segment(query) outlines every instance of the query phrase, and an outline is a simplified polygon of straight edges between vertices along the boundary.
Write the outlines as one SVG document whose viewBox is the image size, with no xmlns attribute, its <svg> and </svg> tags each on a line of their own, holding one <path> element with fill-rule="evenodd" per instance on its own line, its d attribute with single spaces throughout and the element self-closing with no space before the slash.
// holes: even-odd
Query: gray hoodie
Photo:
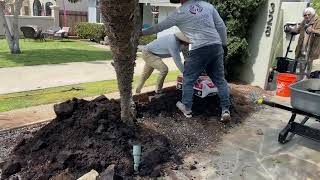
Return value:
<svg viewBox="0 0 320 180">
<path fill-rule="evenodd" d="M 227 34 L 226 27 L 223 21 L 214 6 L 208 3 L 203 1 L 193 0 L 189 0 L 180 7 L 160 23 L 142 31 L 143 35 L 147 35 L 154 34 L 169 28 L 173 26 L 177 26 L 190 40 L 191 44 L 191 50 L 197 49 L 206 46 L 214 44 L 221 44 L 226 47 L 227 43 Z"/>
</svg>

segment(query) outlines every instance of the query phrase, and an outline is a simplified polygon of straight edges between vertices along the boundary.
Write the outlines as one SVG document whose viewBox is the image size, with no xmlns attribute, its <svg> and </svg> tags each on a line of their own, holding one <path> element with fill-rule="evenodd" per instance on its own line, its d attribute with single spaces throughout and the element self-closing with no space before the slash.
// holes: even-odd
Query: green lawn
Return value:
<svg viewBox="0 0 320 180">
<path fill-rule="evenodd" d="M 101 60 L 108 60 L 112 59 L 111 55 L 111 51 L 104 49 L 91 46 L 93 43 L 78 41 L 80 40 L 62 40 L 64 41 L 56 40 L 48 40 L 45 42 L 36 41 L 32 40 L 20 40 L 20 47 L 23 54 L 14 55 L 10 53 L 8 47 L 7 43 L 5 39 L 0 39 L 0 67 L 28 66 L 33 65 L 50 64 L 54 64 L 72 62 L 79 62 Z"/>
<path fill-rule="evenodd" d="M 103 81 L 87 83 L 80 84 L 60 87 L 50 88 L 39 90 L 30 91 L 0 95 L 0 112 L 10 111 L 11 110 L 28 107 L 35 106 L 43 104 L 47 104 L 61 102 L 70 99 L 74 97 L 80 98 L 96 96 L 102 94 L 104 94 L 118 91 L 117 84 L 116 80 L 106 80 L 108 81 Z M 171 82 L 176 80 L 177 76 L 181 72 L 177 71 L 169 72 L 165 82 Z M 157 74 L 153 74 L 148 80 L 145 85 L 146 86 L 154 85 L 156 81 Z M 134 77 L 133 87 L 135 87 L 139 78 L 140 77 Z M 68 91 L 73 87 L 79 87 L 84 90 L 77 90 Z"/>
</svg>

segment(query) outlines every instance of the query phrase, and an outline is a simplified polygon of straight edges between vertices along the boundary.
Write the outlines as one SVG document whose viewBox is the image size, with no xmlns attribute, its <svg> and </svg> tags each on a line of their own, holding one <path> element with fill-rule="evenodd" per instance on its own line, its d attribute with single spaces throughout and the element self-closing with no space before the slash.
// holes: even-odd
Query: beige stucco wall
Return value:
<svg viewBox="0 0 320 180">
<path fill-rule="evenodd" d="M 29 1 L 23 1 L 21 8 L 20 14 L 23 15 L 29 15 Z M 9 0 L 7 1 L 6 2 L 6 9 L 8 12 L 9 13 L 13 14 L 14 5 L 14 1 L 13 0 Z"/>
<path fill-rule="evenodd" d="M 239 69 L 240 79 L 246 82 L 263 88 L 267 88 L 267 79 L 270 69 L 275 62 L 275 58 L 279 56 L 284 56 L 286 51 L 289 40 L 283 32 L 283 26 L 286 22 L 291 21 L 298 21 L 302 19 L 301 15 L 302 11 L 306 6 L 306 3 L 302 2 L 281 2 L 281 0 L 269 0 L 267 5 L 266 3 L 264 7 L 261 7 L 260 13 L 257 18 L 253 25 L 251 33 L 252 35 L 249 39 L 249 53 L 250 51 L 249 63 L 246 64 Z M 268 11 L 270 8 L 270 3 L 275 3 L 276 7 L 275 12 L 273 16 L 271 36 L 267 38 L 265 34 L 266 27 L 266 23 L 269 18 L 268 15 Z M 294 50 L 296 44 L 296 40 L 291 44 L 291 49 Z M 288 57 L 293 57 L 295 53 L 290 53 Z"/>
<path fill-rule="evenodd" d="M 160 22 L 167 18 L 167 16 L 175 11 L 176 7 L 172 7 L 160 6 L 159 9 L 159 15 L 158 22 Z M 158 37 L 168 34 L 170 34 L 180 31 L 178 27 L 175 26 L 165 30 L 158 33 Z"/>
<path fill-rule="evenodd" d="M 143 24 L 145 24 L 152 25 L 153 23 L 153 15 L 151 11 L 152 11 L 151 8 L 150 4 L 144 4 L 143 9 Z"/>
<path fill-rule="evenodd" d="M 283 11 L 280 10 L 279 13 L 276 24 L 275 24 L 274 28 L 275 28 L 272 45 L 271 52 L 270 60 L 269 65 L 270 69 L 276 62 L 276 57 L 281 57 L 283 53 L 283 45 L 284 41 L 283 37 L 285 33 L 284 34 L 283 27 Z"/>
<path fill-rule="evenodd" d="M 66 9 L 68 11 L 77 11 L 86 12 L 88 11 L 89 1 L 90 0 L 82 0 L 76 3 L 71 3 L 66 0 L 64 0 Z M 56 5 L 60 7 L 60 10 L 63 10 L 63 0 L 57 0 L 56 3 Z"/>
<path fill-rule="evenodd" d="M 303 20 L 302 13 L 303 11 L 306 7 L 306 3 L 304 2 L 299 2 L 291 3 L 286 2 L 282 3 L 282 10 L 284 14 L 283 21 L 283 25 L 287 22 L 300 22 Z M 295 36 L 291 44 L 291 48 L 289 49 L 293 50 L 293 52 L 289 52 L 288 57 L 290 58 L 294 58 L 295 56 L 295 55 L 294 51 L 298 41 L 298 36 L 299 35 Z M 283 38 L 285 41 L 283 45 L 283 56 L 285 56 L 286 51 L 287 47 L 289 44 L 290 40 L 290 36 L 284 33 L 283 36 Z"/>
<path fill-rule="evenodd" d="M 48 2 L 50 2 L 54 5 L 56 5 L 60 7 L 60 10 L 64 10 L 63 2 L 65 3 L 65 7 L 67 11 L 75 11 L 86 12 L 88 11 L 89 1 L 90 0 L 82 0 L 77 3 L 71 3 L 67 0 L 55 0 L 57 1 L 51 0 L 39 0 L 41 4 L 45 5 Z M 34 0 L 25 0 L 25 2 L 22 8 L 22 14 L 25 15 L 24 10 L 24 6 L 29 6 L 29 15 L 32 16 L 33 14 L 33 4 Z"/>
<path fill-rule="evenodd" d="M 281 0 L 268 0 L 267 3 L 258 11 L 260 12 L 252 27 L 250 32 L 252 35 L 249 39 L 249 50 L 250 56 L 248 59 L 248 63 L 242 66 L 239 70 L 240 79 L 255 86 L 258 86 L 262 88 L 266 88 L 267 82 L 267 78 L 269 70 L 272 64 L 272 58 L 274 58 L 274 53 L 276 53 L 277 40 L 280 36 L 277 34 L 279 30 L 276 26 L 281 24 L 279 20 L 281 17 Z M 274 3 L 275 5 L 270 35 L 269 37 L 266 36 L 267 22 L 270 18 L 269 15 L 269 11 L 271 8 L 271 3 Z"/>
<path fill-rule="evenodd" d="M 54 18 L 52 17 L 39 16 L 35 17 L 25 16 L 19 16 L 19 29 L 21 26 L 30 25 L 35 25 L 42 29 L 42 30 L 46 30 L 53 26 L 54 22 Z M 4 31 L 3 28 L 0 28 L 0 35 L 4 35 Z M 10 22 L 12 22 L 13 18 L 13 16 L 6 16 L 9 18 Z M 0 22 L 1 25 L 3 22 Z M 0 19 L 0 21 L 2 21 L 2 19 Z M 22 34 L 21 30 L 20 33 Z"/>
</svg>

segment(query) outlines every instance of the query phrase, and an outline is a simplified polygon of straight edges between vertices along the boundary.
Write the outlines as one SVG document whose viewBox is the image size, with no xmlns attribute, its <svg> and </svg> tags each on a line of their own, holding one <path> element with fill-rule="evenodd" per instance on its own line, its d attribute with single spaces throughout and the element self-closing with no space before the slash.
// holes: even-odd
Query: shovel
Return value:
<svg viewBox="0 0 320 180">
<path fill-rule="evenodd" d="M 162 91 L 161 93 L 156 93 L 155 95 L 151 96 L 148 97 L 149 101 L 150 102 L 155 99 L 158 99 L 165 95 Z"/>
</svg>

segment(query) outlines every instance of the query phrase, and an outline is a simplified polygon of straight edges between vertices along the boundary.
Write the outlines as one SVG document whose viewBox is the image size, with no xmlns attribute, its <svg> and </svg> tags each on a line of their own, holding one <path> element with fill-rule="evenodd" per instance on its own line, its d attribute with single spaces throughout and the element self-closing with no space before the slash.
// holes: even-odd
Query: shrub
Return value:
<svg viewBox="0 0 320 180">
<path fill-rule="evenodd" d="M 246 63 L 249 55 L 248 46 L 248 41 L 250 26 L 250 22 L 253 22 L 253 18 L 255 18 L 258 12 L 257 11 L 262 4 L 266 2 L 266 0 L 208 0 L 216 7 L 226 24 L 228 33 L 228 53 L 225 64 L 226 65 L 227 79 L 233 79 L 237 76 L 234 72 L 234 69 L 242 63 Z"/>
<path fill-rule="evenodd" d="M 139 45 L 146 45 L 156 39 L 157 39 L 157 35 L 156 35 L 152 34 L 154 35 L 142 36 L 140 37 L 139 41 Z"/>
<path fill-rule="evenodd" d="M 312 7 L 316 9 L 318 15 L 320 15 L 320 0 L 313 0 L 312 3 Z"/>
<path fill-rule="evenodd" d="M 105 30 L 105 26 L 102 24 L 95 23 L 81 22 L 76 26 L 76 30 L 77 36 L 81 38 L 93 40 L 97 42 L 100 42 L 106 35 Z"/>
</svg>

